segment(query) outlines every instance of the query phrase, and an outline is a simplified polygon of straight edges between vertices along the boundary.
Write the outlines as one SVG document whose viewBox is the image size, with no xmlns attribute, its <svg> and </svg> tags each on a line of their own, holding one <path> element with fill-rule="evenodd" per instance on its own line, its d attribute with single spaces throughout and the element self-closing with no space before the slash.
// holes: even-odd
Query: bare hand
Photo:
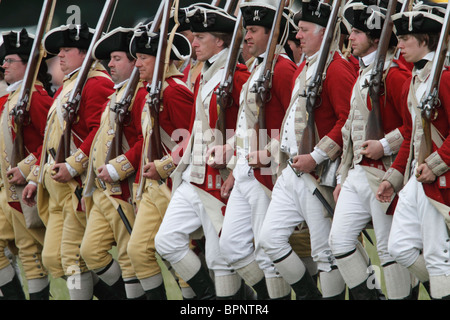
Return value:
<svg viewBox="0 0 450 320">
<path fill-rule="evenodd" d="M 9 179 L 8 179 L 10 184 L 15 185 L 22 185 L 26 184 L 26 180 L 23 176 L 18 167 L 16 167 L 7 171 L 6 174 Z"/>
<path fill-rule="evenodd" d="M 392 197 L 394 194 L 394 189 L 392 185 L 389 181 L 382 181 L 382 183 L 380 184 L 376 193 L 376 197 L 378 201 L 386 203 L 391 201 Z"/>
<path fill-rule="evenodd" d="M 225 144 L 225 145 L 214 146 L 208 150 L 206 154 L 207 160 L 207 164 L 213 168 L 218 169 L 224 169 L 231 158 L 233 149 L 232 148 L 229 144 Z"/>
<path fill-rule="evenodd" d="M 52 169 L 54 173 L 53 175 L 52 173 L 52 178 L 56 181 L 60 183 L 66 183 L 70 181 L 73 178 L 67 168 L 65 164 L 66 163 L 58 163 L 53 165 Z"/>
<path fill-rule="evenodd" d="M 235 181 L 233 174 L 230 173 L 229 175 L 222 185 L 221 190 L 221 197 L 225 199 L 228 199 L 231 193 L 231 191 L 234 185 L 234 179 Z"/>
<path fill-rule="evenodd" d="M 293 158 L 293 160 L 292 167 L 303 173 L 310 173 L 316 169 L 317 164 L 313 157 L 309 154 L 305 154 L 303 155 L 298 155 Z"/>
<path fill-rule="evenodd" d="M 26 205 L 30 206 L 31 207 L 37 204 L 36 203 L 35 197 L 37 193 L 37 186 L 33 184 L 27 184 L 24 189 L 22 193 L 22 199 Z"/>
<path fill-rule="evenodd" d="M 425 162 L 417 167 L 416 174 L 417 181 L 423 183 L 428 183 L 426 184 L 433 183 L 436 179 L 437 178 L 436 176 L 428 166 Z"/>
<path fill-rule="evenodd" d="M 98 171 L 98 173 L 97 177 L 101 180 L 107 183 L 112 183 L 114 182 L 110 175 L 108 170 L 107 169 L 106 165 L 103 165 L 99 167 L 97 171 Z"/>
<path fill-rule="evenodd" d="M 340 194 L 341 188 L 341 184 L 337 184 L 333 192 L 333 197 L 335 202 L 337 202 Z"/>
<path fill-rule="evenodd" d="M 364 142 L 361 146 L 362 146 L 360 153 L 362 155 L 367 156 L 365 157 L 375 160 L 381 159 L 384 154 L 384 149 L 380 141 L 376 140 L 369 140 Z"/>
<path fill-rule="evenodd" d="M 156 180 L 160 180 L 161 178 L 161 177 L 157 171 L 154 162 L 150 162 L 150 163 L 145 164 L 143 168 L 143 177 L 149 179 Z"/>
<path fill-rule="evenodd" d="M 257 150 L 259 151 L 250 152 L 246 157 L 247 160 L 249 165 L 253 168 L 259 168 L 266 167 L 270 166 L 271 159 L 270 154 L 268 150 Z"/>
</svg>

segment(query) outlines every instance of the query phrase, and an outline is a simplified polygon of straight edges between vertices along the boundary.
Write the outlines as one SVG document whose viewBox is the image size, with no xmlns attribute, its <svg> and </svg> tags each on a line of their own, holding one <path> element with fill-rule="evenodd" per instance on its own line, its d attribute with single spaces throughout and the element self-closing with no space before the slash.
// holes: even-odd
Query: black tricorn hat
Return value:
<svg viewBox="0 0 450 320">
<path fill-rule="evenodd" d="M 305 21 L 317 24 L 323 27 L 326 27 L 331 13 L 331 8 L 330 4 L 317 0 L 302 0 L 302 13 L 299 21 Z"/>
<path fill-rule="evenodd" d="M 43 41 L 43 45 L 46 51 L 51 54 L 57 55 L 62 47 L 85 49 L 88 49 L 92 40 L 95 30 L 91 28 L 85 23 L 81 25 L 75 25 L 73 24 L 60 26 L 49 31 L 44 37 Z"/>
<path fill-rule="evenodd" d="M 177 16 L 179 25 L 176 30 L 177 32 L 181 32 L 186 30 L 190 30 L 190 25 L 189 12 L 194 11 L 199 7 L 214 9 L 216 9 L 216 7 L 210 4 L 206 3 L 196 3 L 187 7 L 181 8 L 178 9 L 178 14 Z M 169 22 L 169 29 L 168 27 L 169 32 L 172 30 L 175 25 L 175 11 L 173 8 L 171 11 Z"/>
<path fill-rule="evenodd" d="M 134 34 L 130 42 L 129 49 L 130 54 L 134 57 L 139 53 L 155 56 L 157 55 L 160 34 L 155 32 L 150 32 L 144 27 L 140 27 L 134 31 Z M 186 37 L 179 33 L 175 33 L 171 49 L 170 58 L 172 60 L 184 60 L 188 59 L 192 52 L 191 45 L 189 41 Z M 168 37 L 171 35 L 169 33 Z"/>
<path fill-rule="evenodd" d="M 14 31 L 3 32 L 2 35 L 3 39 L 3 43 L 0 50 L 0 58 L 3 58 L 8 55 L 15 54 L 19 54 L 29 55 L 31 52 L 34 40 L 34 35 L 28 33 L 24 27 L 20 32 Z"/>
<path fill-rule="evenodd" d="M 119 51 L 129 53 L 129 47 L 130 41 L 134 33 L 134 28 L 129 28 L 119 27 L 106 34 L 98 40 L 94 46 L 92 54 L 93 58 L 99 60 L 110 60 L 110 54 L 115 51 Z"/>
<path fill-rule="evenodd" d="M 371 4 L 371 1 L 355 1 L 345 7 L 343 17 L 350 25 L 352 27 L 367 33 L 374 38 L 379 38 L 382 30 L 386 14 L 386 9 L 375 4 Z"/>
<path fill-rule="evenodd" d="M 194 10 L 188 12 L 187 17 L 189 21 L 192 32 L 213 32 L 232 33 L 234 30 L 236 22 L 236 17 L 232 16 L 222 9 L 217 7 L 211 6 L 207 8 L 203 6 L 194 6 Z"/>
<path fill-rule="evenodd" d="M 437 34 L 441 32 L 442 26 L 444 19 L 446 9 L 442 6 L 438 5 L 421 4 L 415 5 L 412 11 L 402 13 L 398 13 L 392 16 L 392 18 L 394 25 L 394 30 L 397 35 L 414 34 Z"/>
<path fill-rule="evenodd" d="M 253 2 L 245 2 L 240 5 L 240 9 L 242 13 L 243 23 L 244 28 L 249 25 L 256 25 L 266 27 L 270 29 L 272 27 L 276 12 L 277 8 L 270 4 L 266 2 L 262 1 L 257 1 Z M 282 25 L 285 25 L 288 16 L 283 15 Z M 286 13 L 289 14 L 289 11 L 286 7 Z"/>
</svg>

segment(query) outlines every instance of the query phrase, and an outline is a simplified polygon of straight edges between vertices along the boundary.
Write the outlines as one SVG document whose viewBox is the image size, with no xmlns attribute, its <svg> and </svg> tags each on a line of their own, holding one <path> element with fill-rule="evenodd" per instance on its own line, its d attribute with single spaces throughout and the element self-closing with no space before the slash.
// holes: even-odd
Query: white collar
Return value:
<svg viewBox="0 0 450 320">
<path fill-rule="evenodd" d="M 123 86 L 129 79 L 127 79 L 119 83 L 114 85 L 114 89 L 116 90 L 122 88 Z"/>
<path fill-rule="evenodd" d="M 74 70 L 68 74 L 63 77 L 66 79 L 70 79 L 72 76 L 74 74 L 79 70 L 82 68 L 80 67 Z"/>
<path fill-rule="evenodd" d="M 214 55 L 207 60 L 211 66 L 216 60 L 218 60 L 221 55 L 228 50 L 224 50 L 227 48 L 225 48 L 223 49 L 218 53 Z"/>
<path fill-rule="evenodd" d="M 374 61 L 376 56 L 377 50 L 376 50 L 366 55 L 365 56 L 360 58 L 360 60 L 364 65 L 366 67 L 370 65 Z"/>
<path fill-rule="evenodd" d="M 20 80 L 16 82 L 12 84 L 11 84 L 7 87 L 6 91 L 10 93 L 16 91 L 23 81 L 24 80 Z"/>
</svg>

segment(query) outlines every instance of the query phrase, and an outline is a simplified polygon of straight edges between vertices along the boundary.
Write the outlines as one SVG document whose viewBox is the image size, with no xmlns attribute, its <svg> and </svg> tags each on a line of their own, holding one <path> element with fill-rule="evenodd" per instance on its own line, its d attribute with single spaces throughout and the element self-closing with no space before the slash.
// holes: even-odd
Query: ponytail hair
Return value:
<svg viewBox="0 0 450 320">
<path fill-rule="evenodd" d="M 42 82 L 44 88 L 52 98 L 55 92 L 52 88 L 52 75 L 48 72 L 48 68 L 47 64 L 45 60 L 42 60 L 38 70 L 37 79 L 38 81 Z M 20 59 L 25 63 L 27 63 L 29 59 L 29 55 L 19 54 Z"/>
</svg>

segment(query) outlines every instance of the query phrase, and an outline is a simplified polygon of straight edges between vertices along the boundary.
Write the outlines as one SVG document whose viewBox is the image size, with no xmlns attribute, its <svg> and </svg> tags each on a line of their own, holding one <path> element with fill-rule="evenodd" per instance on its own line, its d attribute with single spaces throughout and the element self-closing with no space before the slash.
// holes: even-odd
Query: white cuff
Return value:
<svg viewBox="0 0 450 320">
<path fill-rule="evenodd" d="M 386 138 L 383 138 L 379 140 L 383 147 L 384 151 L 384 155 L 387 156 L 392 155 L 393 153 L 388 142 Z"/>
<path fill-rule="evenodd" d="M 317 164 L 318 165 L 329 158 L 326 153 L 322 150 L 316 147 L 315 147 L 313 152 L 310 153 L 310 154 L 313 158 Z"/>
<path fill-rule="evenodd" d="M 106 167 L 111 178 L 114 182 L 118 181 L 120 178 L 120 177 L 117 171 L 112 164 L 107 164 Z"/>
<path fill-rule="evenodd" d="M 73 178 L 74 177 L 78 175 L 78 173 L 71 165 L 66 162 L 65 164 L 67 169 Z"/>
</svg>

